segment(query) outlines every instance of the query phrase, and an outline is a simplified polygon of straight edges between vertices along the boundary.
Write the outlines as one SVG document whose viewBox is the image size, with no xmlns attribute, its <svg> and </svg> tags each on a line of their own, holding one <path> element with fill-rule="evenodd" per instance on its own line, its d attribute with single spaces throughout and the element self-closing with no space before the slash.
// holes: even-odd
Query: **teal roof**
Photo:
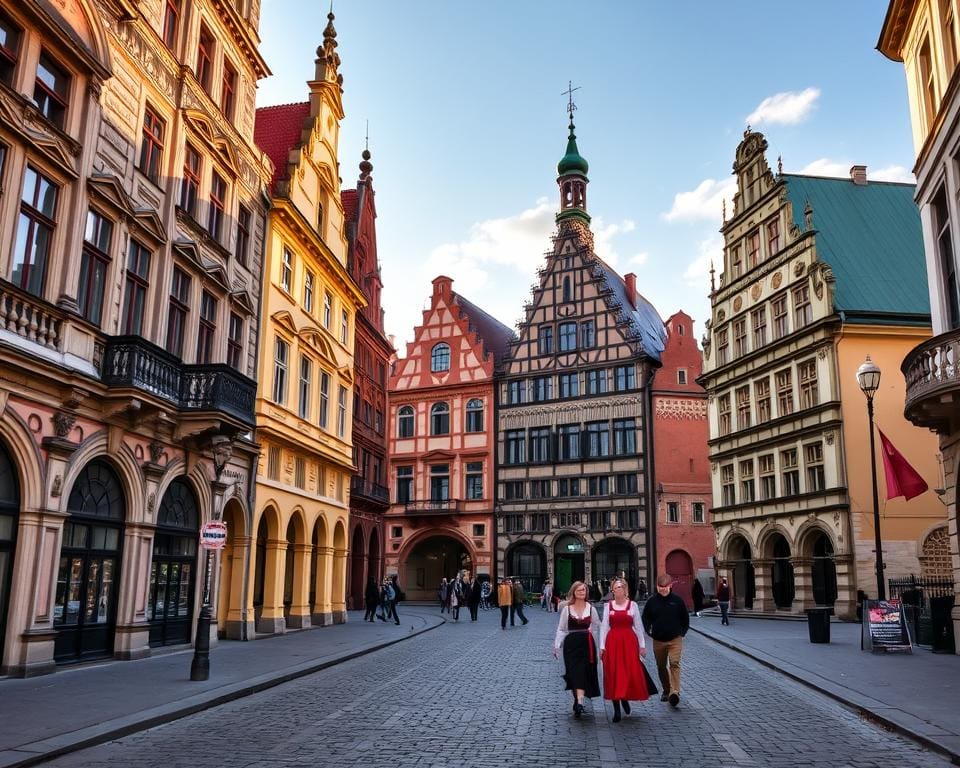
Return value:
<svg viewBox="0 0 960 768">
<path fill-rule="evenodd" d="M 812 228 L 815 232 L 818 258 L 830 265 L 836 278 L 834 309 L 848 315 L 849 322 L 880 323 L 887 321 L 929 322 L 930 308 L 920 214 L 914 200 L 915 184 L 870 181 L 861 186 L 848 179 L 783 174 L 796 225 L 805 232 L 804 211 L 808 201 L 812 209 Z"/>
<path fill-rule="evenodd" d="M 563 176 L 572 173 L 580 174 L 586 176 L 589 168 L 587 160 L 580 155 L 577 145 L 573 122 L 571 116 L 567 146 L 565 155 L 559 162 L 557 167 L 558 175 Z"/>
</svg>

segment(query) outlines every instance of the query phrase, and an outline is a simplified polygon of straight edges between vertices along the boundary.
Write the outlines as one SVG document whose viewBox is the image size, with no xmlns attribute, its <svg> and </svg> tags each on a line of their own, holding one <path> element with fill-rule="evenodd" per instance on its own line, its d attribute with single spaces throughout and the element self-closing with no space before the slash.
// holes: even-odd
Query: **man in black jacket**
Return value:
<svg viewBox="0 0 960 768">
<path fill-rule="evenodd" d="M 642 613 L 642 621 L 645 631 L 653 638 L 653 648 L 662 688 L 661 700 L 667 700 L 674 707 L 678 706 L 680 698 L 680 673 L 683 639 L 689 628 L 689 615 L 684 601 L 670 590 L 674 581 L 671 576 L 662 573 L 657 580 L 657 593 L 648 599 Z"/>
</svg>

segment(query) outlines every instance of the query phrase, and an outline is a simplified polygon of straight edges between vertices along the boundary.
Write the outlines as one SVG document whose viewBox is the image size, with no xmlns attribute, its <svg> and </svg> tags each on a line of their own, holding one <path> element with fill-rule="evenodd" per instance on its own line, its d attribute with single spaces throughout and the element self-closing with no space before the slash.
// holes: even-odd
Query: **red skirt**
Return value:
<svg viewBox="0 0 960 768">
<path fill-rule="evenodd" d="M 614 627 L 607 633 L 603 661 L 603 695 L 606 700 L 644 701 L 650 697 L 645 670 L 639 656 L 639 643 L 632 629 Z"/>
</svg>

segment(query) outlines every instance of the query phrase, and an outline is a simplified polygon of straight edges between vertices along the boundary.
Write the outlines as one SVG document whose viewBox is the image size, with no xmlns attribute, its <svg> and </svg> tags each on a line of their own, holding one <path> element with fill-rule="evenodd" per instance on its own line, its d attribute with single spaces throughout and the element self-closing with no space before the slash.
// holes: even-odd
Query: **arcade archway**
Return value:
<svg viewBox="0 0 960 768">
<path fill-rule="evenodd" d="M 463 569 L 473 571 L 473 558 L 468 548 L 459 540 L 453 537 L 444 535 L 432 535 L 417 542 L 401 564 L 400 571 L 401 585 L 405 592 L 408 600 L 433 600 L 438 586 L 443 578 L 451 580 Z"/>
</svg>

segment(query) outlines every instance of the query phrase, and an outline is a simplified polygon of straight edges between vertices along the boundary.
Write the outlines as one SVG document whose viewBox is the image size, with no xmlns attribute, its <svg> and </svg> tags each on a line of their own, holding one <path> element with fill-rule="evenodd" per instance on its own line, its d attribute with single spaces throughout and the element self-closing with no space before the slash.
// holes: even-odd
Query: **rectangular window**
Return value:
<svg viewBox="0 0 960 768">
<path fill-rule="evenodd" d="M 221 235 L 225 212 L 227 189 L 226 181 L 214 170 L 211 175 L 211 183 L 207 230 L 213 239 L 219 242 Z"/>
<path fill-rule="evenodd" d="M 729 506 L 736 503 L 735 492 L 734 465 L 730 464 L 721 466 L 721 495 L 723 506 Z"/>
<path fill-rule="evenodd" d="M 430 500 L 434 502 L 441 502 L 450 500 L 449 489 L 449 464 L 439 464 L 430 466 Z"/>
<path fill-rule="evenodd" d="M 536 378 L 532 380 L 532 398 L 533 402 L 540 402 L 553 399 L 552 380 L 550 376 Z"/>
<path fill-rule="evenodd" d="M 550 517 L 549 513 L 533 513 L 531 516 L 531 532 L 542 533 L 549 531 L 550 523 Z"/>
<path fill-rule="evenodd" d="M 242 361 L 243 339 L 244 322 L 241 316 L 235 313 L 230 313 L 227 348 L 227 364 L 237 370 L 242 371 Z"/>
<path fill-rule="evenodd" d="M 201 296 L 197 357 L 197 363 L 206 364 L 212 362 L 216 328 L 217 301 L 209 292 L 203 290 Z"/>
<path fill-rule="evenodd" d="M 139 167 L 142 173 L 154 182 L 158 181 L 160 176 L 165 128 L 165 123 L 148 103 L 145 108 L 142 130 L 142 140 Z"/>
<path fill-rule="evenodd" d="M 941 287 L 947 312 L 947 321 L 950 329 L 960 328 L 960 282 L 957 275 L 957 264 L 952 243 L 951 226 L 945 188 L 941 188 L 932 201 L 932 222 L 936 238 L 937 255 L 939 262 Z M 960 168 L 960 162 L 955 162 L 955 168 Z"/>
<path fill-rule="evenodd" d="M 341 314 L 340 340 L 342 344 L 347 345 L 349 336 L 349 315 L 348 311 L 344 309 Z"/>
<path fill-rule="evenodd" d="M 739 430 L 745 429 L 751 426 L 751 403 L 750 390 L 749 386 L 747 386 L 736 389 L 737 415 L 738 418 L 737 423 Z"/>
<path fill-rule="evenodd" d="M 776 495 L 775 463 L 773 454 L 766 454 L 758 457 L 758 472 L 760 480 L 760 499 L 765 501 L 774 499 Z"/>
<path fill-rule="evenodd" d="M 636 495 L 638 487 L 637 475 L 633 473 L 620 473 L 615 476 L 615 493 L 619 495 Z"/>
<path fill-rule="evenodd" d="M 930 41 L 926 38 L 921 47 L 917 58 L 921 83 L 920 93 L 924 115 L 928 132 L 932 127 L 935 119 L 937 107 L 933 64 L 932 63 Z"/>
<path fill-rule="evenodd" d="M 328 424 L 328 420 L 330 385 L 330 375 L 325 372 L 321 372 L 320 381 L 320 403 L 318 423 L 323 428 L 327 428 Z"/>
<path fill-rule="evenodd" d="M 312 271 L 306 270 L 304 278 L 303 305 L 306 312 L 312 315 L 314 303 L 314 288 L 315 276 Z"/>
<path fill-rule="evenodd" d="M 778 396 L 778 416 L 782 417 L 793 413 L 794 408 L 793 401 L 792 374 L 791 369 L 785 369 L 775 374 L 777 394 Z"/>
<path fill-rule="evenodd" d="M 525 431 L 521 430 L 510 430 L 505 433 L 504 443 L 505 449 L 504 464 L 521 464 L 526 462 L 526 455 L 525 451 L 526 441 Z"/>
<path fill-rule="evenodd" d="M 549 427 L 537 427 L 530 429 L 530 461 L 533 463 L 548 463 L 551 459 L 550 445 L 551 437 L 551 431 Z"/>
<path fill-rule="evenodd" d="M 472 535 L 475 537 L 481 537 L 485 536 L 485 524 L 472 524 Z"/>
<path fill-rule="evenodd" d="M 235 256 L 239 264 L 246 266 L 247 262 L 250 241 L 251 219 L 251 213 L 245 206 L 241 205 L 238 208 Z"/>
<path fill-rule="evenodd" d="M 544 499 L 551 498 L 551 481 L 548 479 L 538 479 L 530 481 L 530 499 Z"/>
<path fill-rule="evenodd" d="M 730 434 L 732 426 L 731 419 L 731 398 L 729 394 L 725 394 L 718 397 L 718 423 L 719 435 L 722 436 Z"/>
<path fill-rule="evenodd" d="M 560 460 L 576 460 L 580 458 L 580 424 L 566 424 L 558 426 Z"/>
<path fill-rule="evenodd" d="M 27 165 L 24 181 L 13 261 L 11 281 L 22 289 L 36 296 L 42 296 L 45 283 L 45 273 L 55 228 L 59 187 L 32 167 Z"/>
<path fill-rule="evenodd" d="M 589 528 L 592 530 L 604 530 L 607 528 L 609 515 L 607 511 L 591 510 L 589 513 Z"/>
<path fill-rule="evenodd" d="M 942 28 L 942 35 L 944 47 L 944 56 L 948 77 L 952 76 L 953 71 L 957 64 L 958 60 L 955 21 L 950 2 L 940 3 L 941 15 L 943 19 Z"/>
<path fill-rule="evenodd" d="M 613 421 L 614 451 L 615 455 L 631 455 L 636 453 L 636 423 L 634 418 L 627 419 L 618 419 Z"/>
<path fill-rule="evenodd" d="M 402 538 L 402 534 L 403 530 L 402 526 L 391 526 L 390 531 L 391 529 L 391 538 Z"/>
<path fill-rule="evenodd" d="M 728 330 L 724 329 L 717 332 L 717 365 L 723 365 L 727 363 L 729 358 L 729 347 Z"/>
<path fill-rule="evenodd" d="M 793 292 L 794 314 L 794 327 L 798 329 L 810 323 L 812 319 L 812 309 L 809 297 L 809 286 L 805 284 L 794 289 Z"/>
<path fill-rule="evenodd" d="M 768 222 L 766 228 L 767 232 L 768 248 L 767 252 L 769 257 L 773 257 L 779 250 L 780 246 L 780 233 L 779 220 L 775 218 Z"/>
<path fill-rule="evenodd" d="M 692 502 L 692 510 L 693 522 L 696 524 L 701 524 L 705 523 L 705 504 L 702 502 Z"/>
<path fill-rule="evenodd" d="M 306 462 L 304 457 L 296 457 L 295 462 L 294 483 L 297 488 L 301 489 L 305 489 L 306 485 Z"/>
<path fill-rule="evenodd" d="M 188 144 L 185 149 L 183 176 L 181 183 L 180 206 L 186 213 L 195 218 L 197 206 L 201 173 L 201 156 L 195 149 Z"/>
<path fill-rule="evenodd" d="M 791 496 L 800 494 L 799 478 L 798 457 L 796 449 L 789 449 L 781 452 L 782 489 L 785 496 Z"/>
<path fill-rule="evenodd" d="M 466 465 L 466 499 L 471 500 L 478 500 L 483 498 L 483 462 L 468 462 Z"/>
<path fill-rule="evenodd" d="M 586 425 L 586 437 L 587 457 L 591 458 L 606 457 L 610 455 L 609 434 L 609 422 L 591 422 Z"/>
<path fill-rule="evenodd" d="M 739 463 L 741 484 L 741 503 L 748 503 L 756 500 L 755 491 L 754 464 L 753 458 Z"/>
<path fill-rule="evenodd" d="M 768 377 L 754 381 L 754 389 L 757 405 L 757 423 L 762 423 L 768 421 L 771 417 L 770 381 Z"/>
<path fill-rule="evenodd" d="M 286 397 L 287 375 L 289 356 L 289 344 L 277 336 L 275 340 L 273 394 L 273 398 L 274 402 L 281 404 L 285 403 Z"/>
<path fill-rule="evenodd" d="M 187 316 L 189 311 L 189 307 L 191 287 L 191 277 L 178 267 L 174 267 L 171 285 L 167 323 L 166 350 L 182 359 L 183 353 L 183 343 Z"/>
<path fill-rule="evenodd" d="M 466 432 L 471 433 L 476 433 L 483 432 L 484 428 L 483 423 L 484 409 L 482 400 L 478 399 L 472 399 L 468 401 L 466 408 Z"/>
<path fill-rule="evenodd" d="M 525 498 L 523 481 L 507 481 L 504 485 L 504 496 L 505 500 L 519 500 Z"/>
<path fill-rule="evenodd" d="M 607 370 L 605 369 L 587 371 L 585 375 L 586 395 L 594 395 L 605 394 L 607 391 Z"/>
<path fill-rule="evenodd" d="M 54 124 L 57 128 L 64 130 L 65 116 L 69 100 L 70 76 L 45 53 L 41 53 L 38 64 L 33 99 L 38 111 Z"/>
<path fill-rule="evenodd" d="M 800 405 L 801 409 L 811 408 L 819 404 L 818 385 L 816 365 L 816 360 L 808 360 L 798 364 L 798 373 L 800 392 Z"/>
<path fill-rule="evenodd" d="M 815 492 L 825 490 L 825 475 L 822 443 L 818 442 L 804 447 L 806 469 L 807 487 L 807 492 Z"/>
<path fill-rule="evenodd" d="M 636 388 L 636 371 L 634 365 L 630 364 L 629 365 L 619 366 L 615 368 L 615 387 L 616 391 L 628 391 Z"/>
<path fill-rule="evenodd" d="M 196 74 L 197 79 L 200 84 L 207 93 L 211 93 L 212 80 L 213 60 L 214 38 L 205 25 L 201 25 L 198 40 Z"/>
<path fill-rule="evenodd" d="M 609 477 L 605 476 L 597 476 L 589 477 L 587 481 L 587 488 L 588 496 L 606 496 L 610 494 Z"/>
<path fill-rule="evenodd" d="M 163 29 L 163 40 L 167 48 L 171 50 L 175 48 L 180 16 L 180 10 L 181 0 L 166 0 L 165 7 Z"/>
<path fill-rule="evenodd" d="M 687 371 L 684 369 L 677 369 L 677 383 L 680 385 L 687 385 Z"/>
<path fill-rule="evenodd" d="M 21 28 L 16 25 L 4 16 L 0 16 L 0 82 L 11 85 L 19 56 L 22 33 Z"/>
<path fill-rule="evenodd" d="M 271 446 L 268 448 L 267 461 L 267 475 L 270 480 L 279 480 L 280 474 L 281 449 L 277 446 Z"/>
<path fill-rule="evenodd" d="M 576 322 L 559 323 L 558 334 L 558 352 L 566 352 L 575 350 L 577 341 L 577 326 Z"/>
<path fill-rule="evenodd" d="M 332 321 L 332 308 L 333 300 L 332 296 L 328 291 L 324 291 L 323 323 L 325 328 L 330 329 Z"/>
<path fill-rule="evenodd" d="M 413 466 L 398 466 L 396 470 L 396 503 L 401 504 L 406 504 L 414 500 L 413 491 Z"/>
<path fill-rule="evenodd" d="M 560 398 L 576 397 L 579 393 L 578 382 L 579 381 L 577 372 L 567 374 L 559 374 Z"/>
<path fill-rule="evenodd" d="M 77 299 L 80 313 L 87 320 L 97 326 L 101 325 L 103 303 L 108 270 L 111 259 L 109 254 L 112 240 L 113 223 L 95 210 L 88 210 L 81 260 Z"/>
<path fill-rule="evenodd" d="M 300 364 L 299 389 L 299 399 L 298 414 L 301 419 L 309 419 L 310 415 L 311 384 L 312 380 L 312 363 L 310 359 L 301 355 Z"/>
<path fill-rule="evenodd" d="M 667 522 L 676 524 L 680 522 L 680 508 L 678 502 L 667 502 Z"/>
<path fill-rule="evenodd" d="M 520 514 L 508 514 L 504 516 L 504 532 L 509 533 L 520 533 L 524 531 L 524 515 Z"/>
<path fill-rule="evenodd" d="M 562 478 L 558 480 L 558 497 L 580 497 L 580 478 Z"/>
<path fill-rule="evenodd" d="M 773 335 L 774 339 L 779 339 L 787 335 L 788 331 L 787 312 L 787 295 L 784 293 L 773 298 L 771 302 L 773 319 Z"/>
<path fill-rule="evenodd" d="M 753 334 L 752 339 L 753 349 L 757 350 L 764 346 L 767 342 L 767 331 L 766 308 L 762 306 L 751 312 Z"/>
<path fill-rule="evenodd" d="M 589 349 L 594 347 L 596 343 L 596 337 L 594 321 L 590 320 L 581 321 L 580 328 L 580 346 L 584 349 Z"/>
<path fill-rule="evenodd" d="M 553 353 L 553 330 L 552 326 L 547 325 L 538 327 L 538 354 L 543 355 L 548 355 Z"/>
<path fill-rule="evenodd" d="M 509 404 L 517 404 L 525 402 L 526 398 L 526 382 L 522 380 L 508 382 L 508 396 L 507 400 Z"/>
<path fill-rule="evenodd" d="M 236 100 L 237 83 L 238 79 L 237 72 L 229 62 L 224 57 L 221 90 L 221 109 L 225 117 L 229 120 L 233 120 Z"/>
<path fill-rule="evenodd" d="M 732 276 L 735 279 L 741 276 L 743 271 L 742 266 L 742 258 L 740 245 L 736 245 L 731 248 L 731 255 L 730 259 Z"/>
<path fill-rule="evenodd" d="M 337 434 L 338 438 L 344 438 L 346 432 L 347 412 L 347 389 L 340 384 L 338 394 L 338 411 Z"/>
<path fill-rule="evenodd" d="M 748 243 L 747 252 L 748 268 L 753 268 L 760 262 L 760 234 L 759 230 L 756 230 L 748 236 L 747 243 Z"/>
<path fill-rule="evenodd" d="M 124 335 L 142 335 L 144 312 L 147 293 L 151 254 L 149 250 L 131 237 L 129 244 L 125 283 L 122 326 Z"/>
<path fill-rule="evenodd" d="M 280 283 L 282 289 L 288 293 L 292 291 L 293 273 L 293 256 L 292 251 L 288 248 L 284 246 L 282 257 Z"/>
<path fill-rule="evenodd" d="M 734 356 L 741 357 L 747 353 L 747 345 L 746 318 L 740 318 L 733 323 L 734 347 Z"/>
</svg>

